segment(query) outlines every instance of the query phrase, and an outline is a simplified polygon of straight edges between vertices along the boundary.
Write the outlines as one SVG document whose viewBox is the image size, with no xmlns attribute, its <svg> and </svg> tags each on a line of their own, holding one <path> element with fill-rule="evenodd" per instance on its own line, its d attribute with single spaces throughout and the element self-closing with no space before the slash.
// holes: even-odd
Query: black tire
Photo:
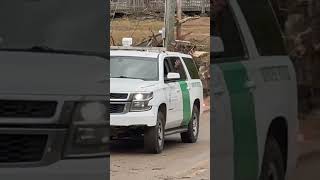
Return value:
<svg viewBox="0 0 320 180">
<path fill-rule="evenodd" d="M 264 155 L 261 173 L 260 176 L 260 180 L 284 180 L 285 178 L 285 173 L 282 153 L 279 144 L 274 137 L 270 136 L 267 140 Z"/>
<path fill-rule="evenodd" d="M 144 132 L 144 147 L 146 152 L 148 153 L 152 153 L 157 154 L 161 153 L 164 147 L 164 129 L 165 117 L 163 113 L 164 112 L 159 111 L 158 114 L 157 122 L 156 126 L 152 127 L 147 127 Z M 162 132 L 160 133 L 159 134 L 159 129 Z M 159 135 L 162 134 L 162 137 Z M 161 140 L 159 139 L 161 138 Z"/>
<path fill-rule="evenodd" d="M 195 143 L 197 141 L 199 133 L 199 109 L 195 106 L 193 106 L 192 115 L 191 114 L 191 119 L 188 125 L 188 131 L 180 134 L 181 135 L 181 139 L 183 143 Z"/>
</svg>

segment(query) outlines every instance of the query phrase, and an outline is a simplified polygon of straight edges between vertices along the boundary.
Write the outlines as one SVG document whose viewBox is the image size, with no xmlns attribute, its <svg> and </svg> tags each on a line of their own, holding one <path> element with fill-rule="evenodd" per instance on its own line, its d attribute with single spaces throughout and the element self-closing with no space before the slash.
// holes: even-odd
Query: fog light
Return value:
<svg viewBox="0 0 320 180">
<path fill-rule="evenodd" d="M 100 127 L 79 127 L 76 129 L 75 136 L 75 144 L 80 145 L 96 145 L 107 144 L 109 141 L 109 135 L 106 130 L 106 128 Z"/>
<path fill-rule="evenodd" d="M 146 111 L 151 109 L 152 107 L 148 105 L 149 103 L 149 101 L 134 101 L 132 102 L 131 111 L 135 112 L 136 110 L 136 112 L 141 111 Z"/>
</svg>

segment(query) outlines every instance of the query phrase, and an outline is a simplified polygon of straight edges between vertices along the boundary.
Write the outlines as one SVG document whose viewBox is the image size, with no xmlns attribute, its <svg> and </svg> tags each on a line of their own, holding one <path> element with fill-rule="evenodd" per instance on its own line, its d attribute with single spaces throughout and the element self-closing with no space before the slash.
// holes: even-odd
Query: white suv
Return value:
<svg viewBox="0 0 320 180">
<path fill-rule="evenodd" d="M 215 17 L 211 19 L 211 26 L 213 30 L 211 36 L 212 51 L 211 70 L 213 79 L 211 83 L 212 96 L 211 121 L 211 129 L 213 133 L 212 144 L 212 155 L 213 179 L 234 180 L 252 179 L 267 180 L 271 179 L 288 180 L 295 170 L 297 153 L 297 145 L 296 140 L 298 132 L 297 99 L 297 88 L 295 71 L 285 49 L 279 24 L 274 12 L 277 7 L 273 1 L 257 0 L 253 1 L 237 0 L 226 0 L 225 8 L 216 9 Z M 223 0 L 218 2 L 223 5 Z"/>
<path fill-rule="evenodd" d="M 112 128 L 112 137 L 113 139 L 143 135 L 144 139 L 145 148 L 147 152 L 155 153 L 159 153 L 163 150 L 164 142 L 164 136 L 177 133 L 181 133 L 182 142 L 191 143 L 196 142 L 199 132 L 199 120 L 202 109 L 201 108 L 203 101 L 203 90 L 201 81 L 198 75 L 198 71 L 194 62 L 190 55 L 153 49 L 146 50 L 136 48 L 128 49 L 111 48 L 110 75 L 110 124 Z"/>
</svg>

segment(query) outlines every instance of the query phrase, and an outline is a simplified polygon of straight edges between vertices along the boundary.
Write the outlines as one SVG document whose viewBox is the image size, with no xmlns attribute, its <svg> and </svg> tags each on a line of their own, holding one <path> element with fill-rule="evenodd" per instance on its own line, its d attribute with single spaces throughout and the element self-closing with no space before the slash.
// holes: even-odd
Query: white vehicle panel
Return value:
<svg viewBox="0 0 320 180">
<path fill-rule="evenodd" d="M 170 129 L 180 127 L 184 117 L 183 110 L 183 97 L 181 87 L 179 81 L 167 83 L 164 80 L 164 57 L 176 57 L 180 58 L 182 57 L 193 58 L 189 55 L 173 52 L 138 51 L 134 50 L 111 50 L 110 54 L 111 56 L 126 57 L 141 57 L 158 58 L 159 81 L 146 81 L 138 79 L 118 78 L 110 78 L 110 84 L 111 82 L 110 91 L 112 93 L 125 93 L 129 96 L 135 93 L 140 93 L 147 92 L 145 93 L 153 92 L 153 97 L 148 104 L 152 106 L 152 110 L 141 112 L 132 112 L 128 111 L 125 113 L 110 113 L 110 126 L 134 126 L 138 125 L 155 126 L 157 118 L 158 107 L 162 104 L 166 104 L 167 109 L 165 129 Z M 190 77 L 187 68 L 184 66 L 188 79 L 184 81 L 186 82 L 188 91 L 190 91 L 188 99 L 190 99 L 190 107 L 191 111 L 195 99 L 200 99 L 200 108 L 203 102 L 203 93 L 201 80 L 190 80 Z M 111 98 L 111 103 L 117 103 L 120 101 Z M 126 102 L 130 101 L 128 98 Z M 193 88 L 188 88 L 193 86 Z"/>
</svg>

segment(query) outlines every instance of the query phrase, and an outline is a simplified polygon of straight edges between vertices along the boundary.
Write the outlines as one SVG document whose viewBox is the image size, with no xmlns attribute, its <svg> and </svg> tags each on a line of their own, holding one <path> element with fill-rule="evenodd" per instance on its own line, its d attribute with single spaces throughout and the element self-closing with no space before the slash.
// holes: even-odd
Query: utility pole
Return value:
<svg viewBox="0 0 320 180">
<path fill-rule="evenodd" d="M 205 0 L 201 0 L 201 15 L 205 15 L 206 11 L 205 6 L 206 4 Z"/>
<path fill-rule="evenodd" d="M 168 49 L 173 41 L 174 41 L 174 28 L 176 20 L 175 17 L 176 1 L 172 0 L 166 0 L 165 3 L 165 38 L 165 48 L 167 48 Z"/>
<path fill-rule="evenodd" d="M 177 0 L 177 19 L 180 21 L 182 18 L 182 0 Z M 176 28 L 176 38 L 177 40 L 181 40 L 182 31 L 181 28 L 181 24 L 179 23 L 177 23 Z"/>
</svg>

